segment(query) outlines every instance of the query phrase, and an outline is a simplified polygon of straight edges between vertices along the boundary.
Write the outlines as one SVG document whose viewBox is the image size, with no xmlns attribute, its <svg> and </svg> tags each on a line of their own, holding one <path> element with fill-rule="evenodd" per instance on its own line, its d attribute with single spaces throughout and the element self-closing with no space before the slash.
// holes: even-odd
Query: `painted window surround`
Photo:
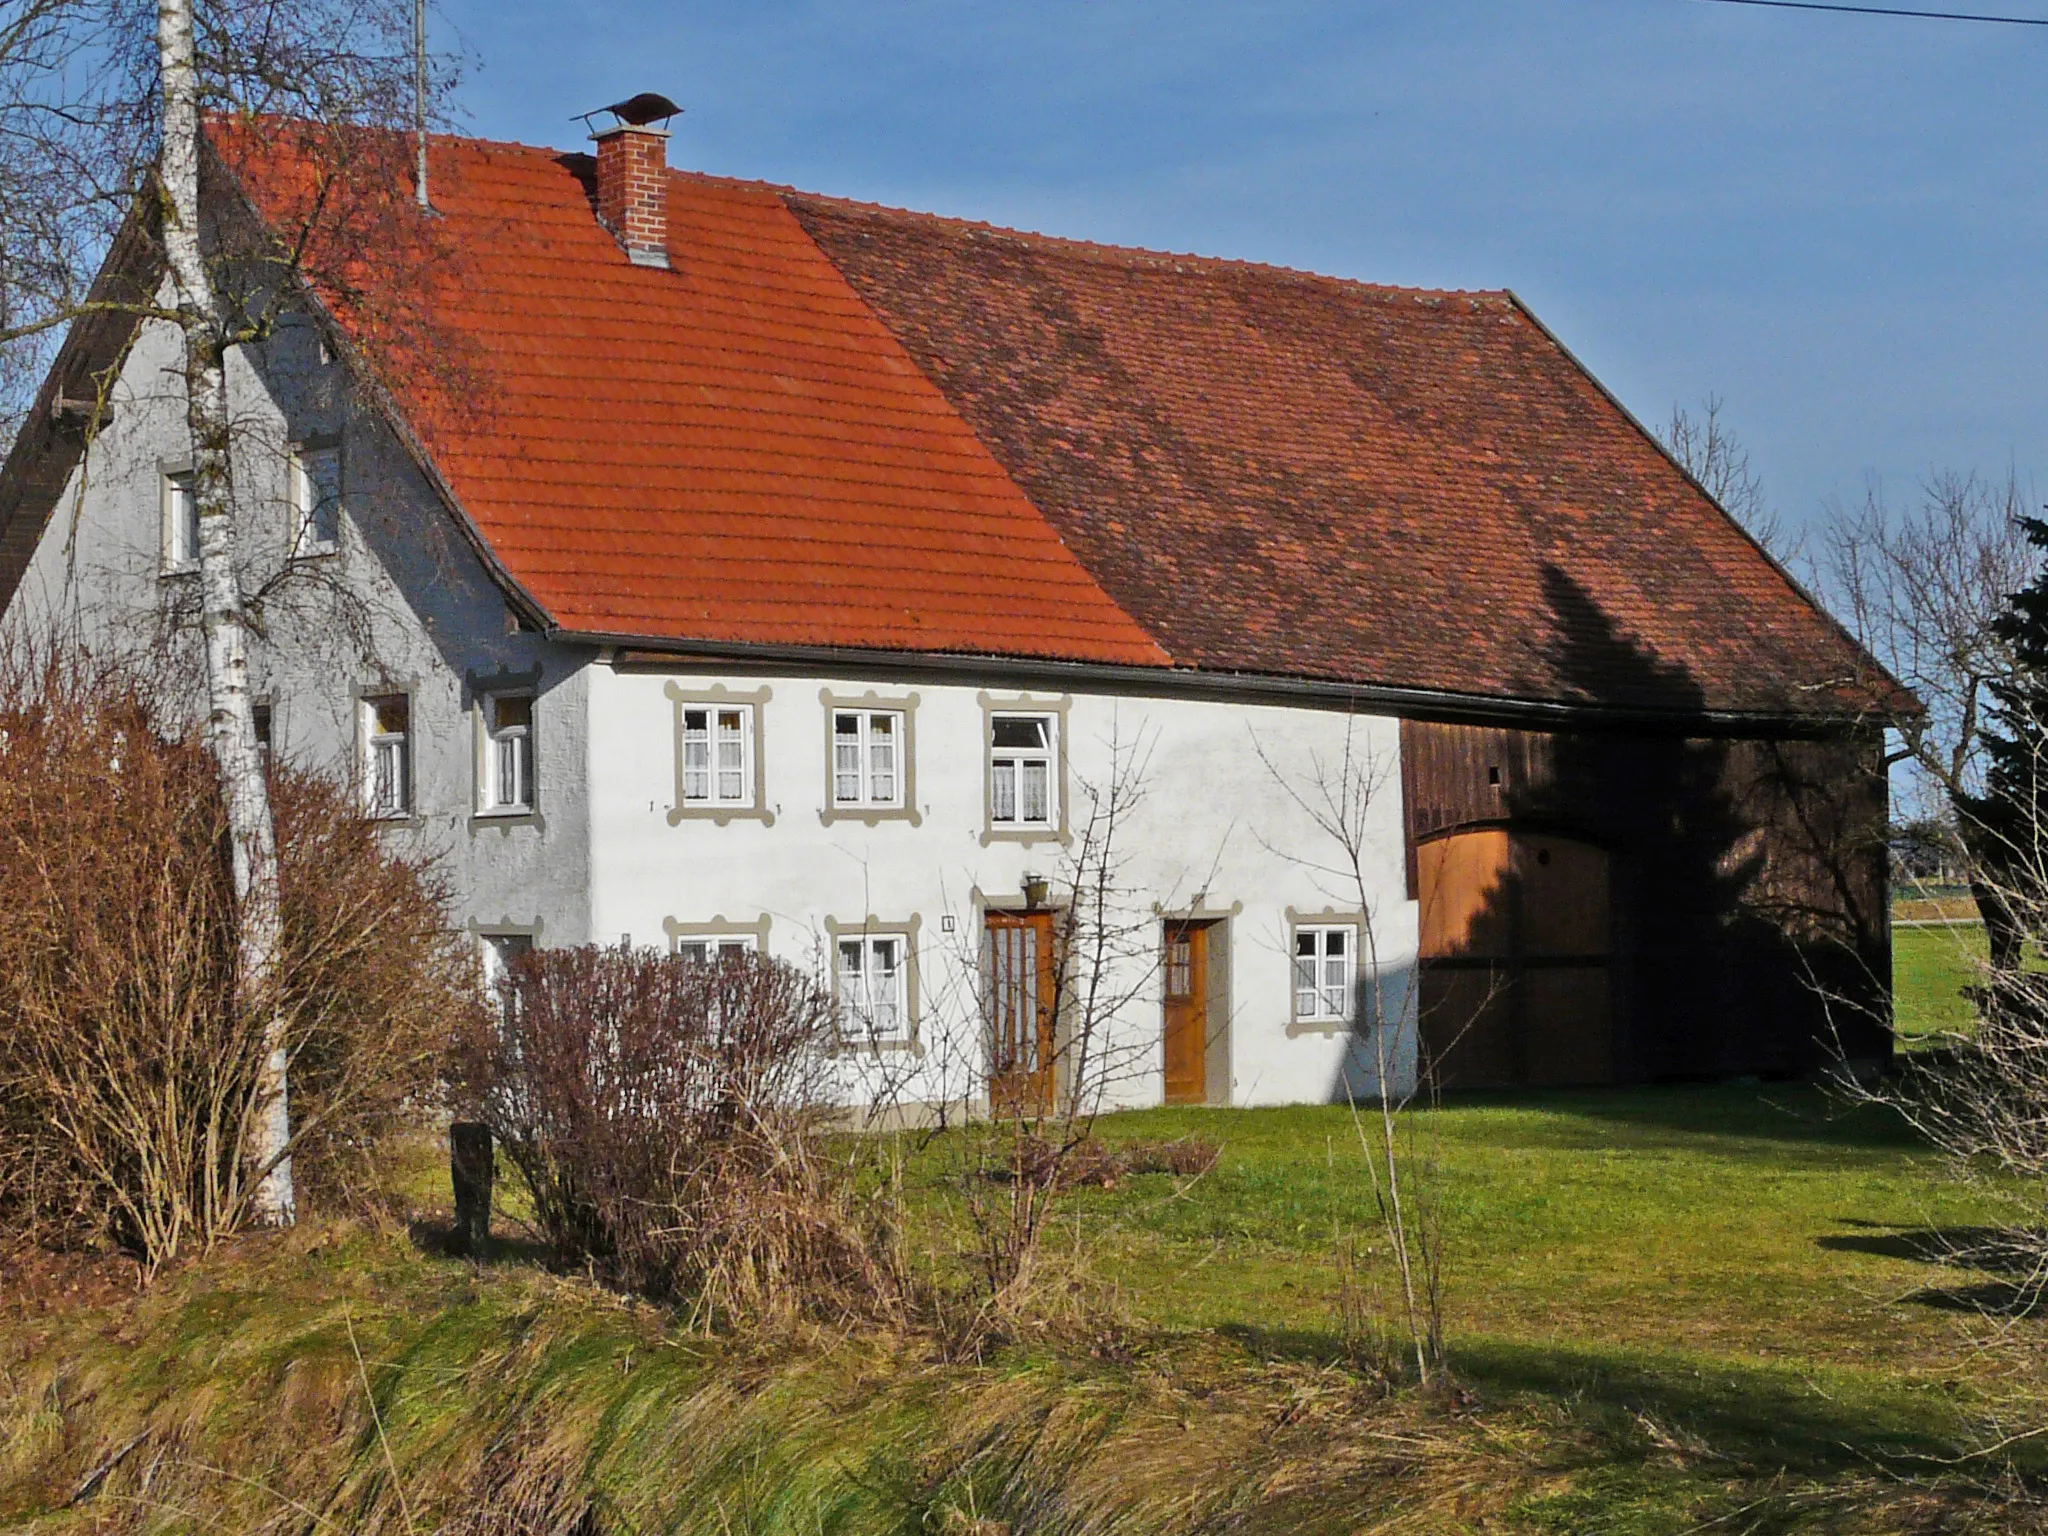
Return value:
<svg viewBox="0 0 2048 1536">
<path fill-rule="evenodd" d="M 1357 1025 L 1357 987 L 1370 976 L 1364 939 L 1369 919 L 1360 911 L 1326 908 L 1318 912 L 1301 911 L 1291 906 L 1285 909 L 1287 932 L 1288 1038 L 1312 1034 L 1334 1036 L 1353 1033 Z M 1353 1017 L 1337 1019 L 1322 1017 L 1304 1018 L 1299 1014 L 1295 982 L 1295 971 L 1298 937 L 1302 929 L 1346 928 L 1352 933 L 1350 963 Z"/>
<path fill-rule="evenodd" d="M 752 923 L 729 921 L 721 914 L 703 922 L 685 922 L 672 917 L 664 917 L 661 926 L 669 941 L 670 953 L 676 953 L 682 941 L 741 937 L 753 940 L 757 952 L 764 955 L 769 953 L 768 945 L 771 919 L 769 914 L 763 913 Z"/>
<path fill-rule="evenodd" d="M 687 820 L 709 820 L 720 827 L 737 820 L 756 820 L 772 826 L 776 818 L 765 796 L 765 743 L 763 727 L 764 707 L 772 697 L 772 689 L 766 685 L 751 691 L 735 691 L 720 683 L 703 690 L 687 690 L 672 681 L 664 684 L 664 694 L 673 704 L 674 802 L 668 813 L 669 825 L 676 826 Z M 742 708 L 750 711 L 752 804 L 689 804 L 685 797 L 685 710 L 689 708 Z"/>
<path fill-rule="evenodd" d="M 536 666 L 517 671 L 471 672 L 464 679 L 473 736 L 472 771 L 471 828 L 531 826 L 545 830 L 542 812 L 542 750 L 540 709 L 542 669 Z M 486 788 L 492 767 L 487 712 L 491 698 L 503 695 L 526 695 L 535 702 L 527 739 L 528 805 L 522 808 L 497 808 L 486 805 Z"/>
<path fill-rule="evenodd" d="M 1072 695 L 1041 696 L 1026 694 L 993 695 L 983 690 L 976 695 L 982 714 L 979 752 L 982 766 L 983 830 L 979 841 L 984 848 L 1000 841 L 1027 846 L 1040 843 L 1070 844 L 1073 838 L 1069 828 L 1069 723 Z M 1000 826 L 995 822 L 991 742 L 994 717 L 1002 715 L 1041 715 L 1053 719 L 1054 736 L 1051 792 L 1054 800 L 1054 816 L 1049 826 Z"/>
<path fill-rule="evenodd" d="M 915 692 L 893 696 L 881 695 L 871 689 L 860 695 L 834 693 L 828 686 L 818 694 L 824 711 L 824 762 L 823 809 L 819 812 L 821 825 L 853 821 L 872 827 L 889 820 L 907 821 L 912 827 L 921 826 L 923 818 L 917 802 L 916 787 L 917 758 L 916 713 L 921 697 Z M 903 721 L 899 752 L 900 804 L 893 806 L 844 805 L 835 802 L 835 714 L 842 711 L 898 713 Z"/>
<path fill-rule="evenodd" d="M 370 819 L 382 827 L 419 827 L 424 821 L 418 798 L 419 775 L 418 758 L 423 735 L 419 707 L 420 684 L 417 676 L 394 677 L 378 682 L 357 684 L 351 691 L 351 703 L 355 721 L 355 764 L 357 804 L 363 806 Z M 398 815 L 377 815 L 368 813 L 370 750 L 369 708 L 372 700 L 402 698 L 406 701 L 407 720 L 406 773 L 406 812 Z"/>
<path fill-rule="evenodd" d="M 861 922 L 843 923 L 829 915 L 824 921 L 832 982 L 832 998 L 836 1017 L 841 1003 L 837 944 L 842 937 L 892 936 L 904 938 L 902 1001 L 904 1025 L 901 1039 L 876 1041 L 841 1038 L 842 1050 L 880 1054 L 906 1052 L 918 1058 L 926 1054 L 921 1031 L 920 941 L 922 918 L 916 913 L 901 921 L 885 921 L 871 914 Z"/>
</svg>

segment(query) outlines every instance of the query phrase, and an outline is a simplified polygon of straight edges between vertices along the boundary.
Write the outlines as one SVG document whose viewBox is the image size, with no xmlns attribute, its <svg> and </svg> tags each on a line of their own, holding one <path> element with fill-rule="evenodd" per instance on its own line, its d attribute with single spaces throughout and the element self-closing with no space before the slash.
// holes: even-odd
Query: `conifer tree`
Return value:
<svg viewBox="0 0 2048 1536">
<path fill-rule="evenodd" d="M 1972 888 L 1989 937 L 1994 990 L 2007 978 L 2018 978 L 2027 939 L 2048 936 L 2048 565 L 2027 586 L 2009 595 L 1993 628 L 2009 647 L 2014 663 L 2011 673 L 1988 684 L 1992 717 L 1983 738 L 1986 783 L 1982 794 L 1957 793 L 1955 803 L 1972 868 Z M 2025 517 L 2019 523 L 2035 551 L 2048 555 L 2048 521 Z"/>
</svg>

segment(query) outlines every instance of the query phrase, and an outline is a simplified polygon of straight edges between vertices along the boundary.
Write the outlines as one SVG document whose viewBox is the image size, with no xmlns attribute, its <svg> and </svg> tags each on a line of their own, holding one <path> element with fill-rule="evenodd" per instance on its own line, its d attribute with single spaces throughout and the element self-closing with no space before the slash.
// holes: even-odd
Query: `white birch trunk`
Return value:
<svg viewBox="0 0 2048 1536">
<path fill-rule="evenodd" d="M 158 0 L 158 34 L 164 109 L 161 163 L 164 244 L 185 342 L 185 367 L 199 533 L 201 620 L 208 684 L 209 738 L 221 776 L 231 835 L 238 924 L 237 1008 L 274 1008 L 270 985 L 280 942 L 279 869 L 267 778 L 257 745 L 249 686 L 243 597 L 235 558 L 230 428 L 220 316 L 201 248 L 199 208 L 199 98 L 192 0 Z M 290 1225 L 296 1213 L 289 1156 L 288 1056 L 282 1017 L 272 1011 L 265 1028 L 266 1060 L 258 1088 L 250 1145 L 243 1151 L 256 1185 L 252 1203 L 259 1218 L 276 1225 Z"/>
</svg>

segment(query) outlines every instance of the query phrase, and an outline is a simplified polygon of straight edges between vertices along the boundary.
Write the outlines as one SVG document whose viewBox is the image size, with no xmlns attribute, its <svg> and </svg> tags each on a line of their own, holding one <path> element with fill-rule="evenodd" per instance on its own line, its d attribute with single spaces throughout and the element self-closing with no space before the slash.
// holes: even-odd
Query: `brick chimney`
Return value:
<svg viewBox="0 0 2048 1536">
<path fill-rule="evenodd" d="M 665 148 L 669 134 L 666 129 L 623 123 L 593 134 L 596 145 L 597 214 L 601 223 L 617 238 L 634 264 L 665 268 L 670 265 L 666 247 L 668 202 Z"/>
</svg>

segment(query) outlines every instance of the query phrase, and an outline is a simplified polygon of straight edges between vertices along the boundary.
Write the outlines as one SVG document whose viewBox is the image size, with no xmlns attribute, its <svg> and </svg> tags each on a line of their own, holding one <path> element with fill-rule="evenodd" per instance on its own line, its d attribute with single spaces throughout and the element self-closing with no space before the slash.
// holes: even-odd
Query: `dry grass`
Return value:
<svg viewBox="0 0 2048 1536">
<path fill-rule="evenodd" d="M 1997 1409 L 2017 1428 L 2048 1395 L 2024 1358 L 1944 1348 L 1923 1307 L 1818 1284 L 1823 1271 L 1909 1270 L 1914 1261 L 1813 1244 L 1813 1234 L 1920 1199 L 1909 1152 L 1866 1125 L 1808 1126 L 1723 1089 L 1658 1098 L 1561 1096 L 1557 1105 L 1447 1109 L 1446 1145 L 1473 1203 L 1453 1214 L 1456 1391 L 1406 1392 L 1351 1364 L 1331 1305 L 1324 1201 L 1362 1198 L 1323 1154 L 1328 1112 L 1153 1113 L 1105 1120 L 1102 1141 L 1157 1150 L 1195 1126 L 1224 1150 L 1206 1174 L 1133 1173 L 1064 1194 L 1034 1324 L 972 1361 L 924 1329 L 783 1327 L 706 1337 L 665 1309 L 536 1266 L 504 1229 L 491 1263 L 459 1263 L 394 1227 L 332 1222 L 174 1266 L 148 1294 L 67 1261 L 27 1286 L 0 1274 L 0 1529 L 316 1531 L 907 1533 L 1501 1532 L 1588 1536 L 1706 1533 L 2024 1532 L 2040 1528 L 2039 1455 L 1957 1459 Z M 1124 1321 L 1053 1295 L 1092 1273 L 1124 1284 Z M 1912 1362 L 1850 1350 L 1848 1329 L 1912 1343 Z M 1626 1272 L 1591 1292 L 1578 1243 Z M 62 1507 L 91 1475 L 125 1450 L 82 1504 Z M 1795 1273 L 1808 1304 L 1788 1308 L 1780 1281 Z M 957 1201 L 940 1156 L 929 1190 Z M 1660 1113 L 1653 1127 L 1601 1110 Z"/>
</svg>

